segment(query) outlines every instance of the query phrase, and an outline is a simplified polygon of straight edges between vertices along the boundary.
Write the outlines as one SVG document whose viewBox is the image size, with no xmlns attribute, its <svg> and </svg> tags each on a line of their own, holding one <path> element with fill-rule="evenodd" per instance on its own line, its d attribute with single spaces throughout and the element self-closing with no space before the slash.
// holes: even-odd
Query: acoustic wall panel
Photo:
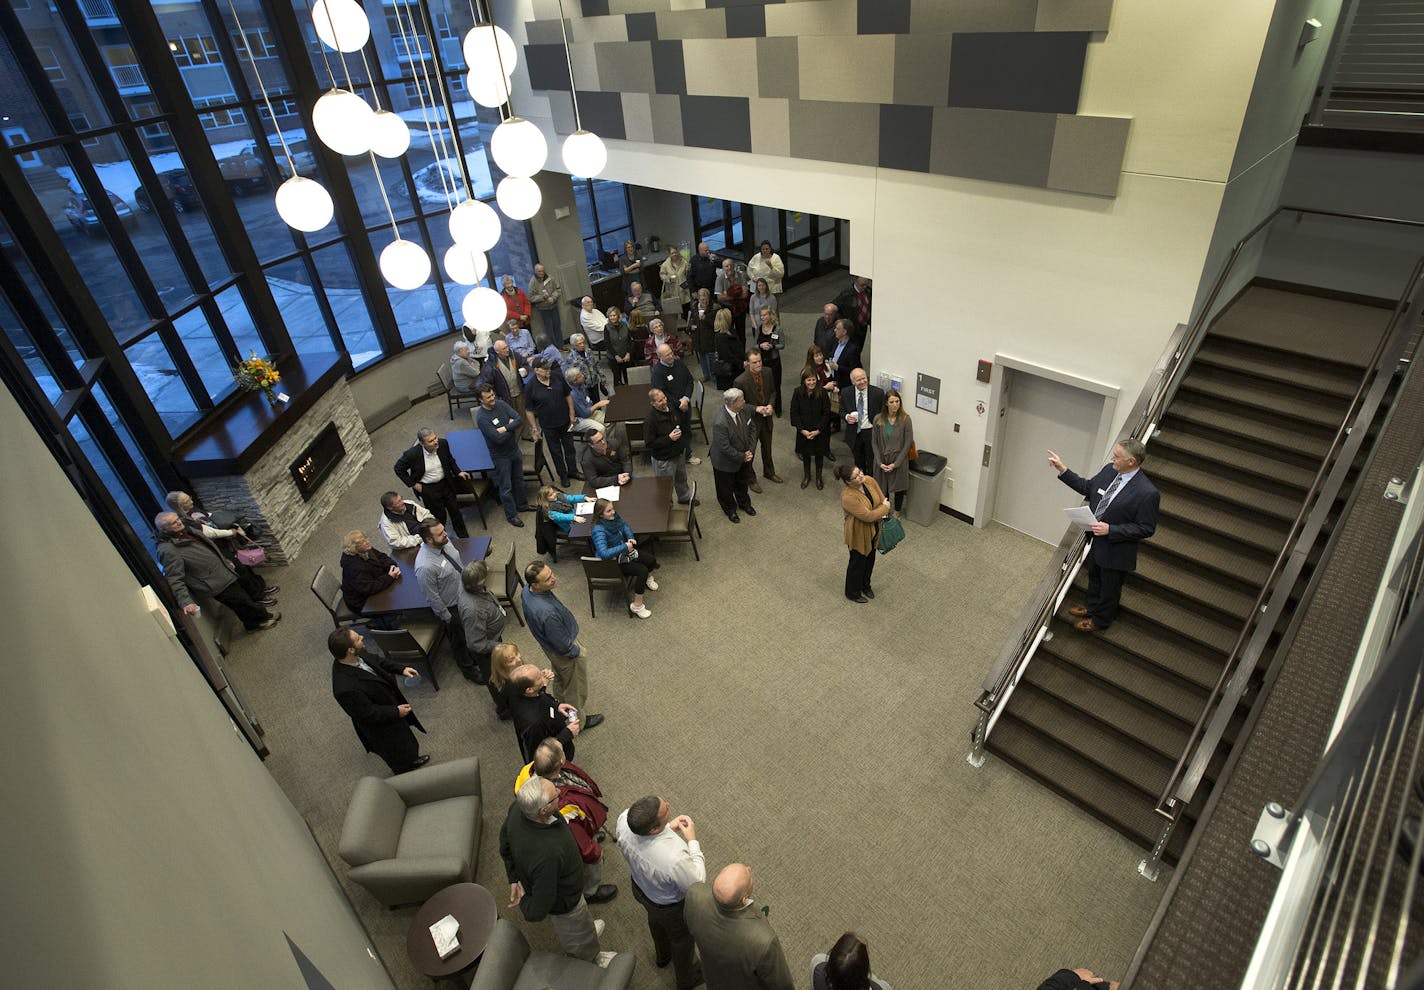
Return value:
<svg viewBox="0 0 1424 990">
<path fill-rule="evenodd" d="M 585 125 L 607 137 L 945 174 L 1102 196 L 1116 195 L 1131 120 L 1077 115 L 1088 44 L 1110 23 L 1111 0 L 582 0 L 567 24 L 572 59 Z M 532 0 L 536 21 L 527 24 L 526 56 L 531 87 L 548 93 L 555 127 L 562 134 L 572 129 L 569 81 L 557 17 L 546 0 Z"/>
</svg>

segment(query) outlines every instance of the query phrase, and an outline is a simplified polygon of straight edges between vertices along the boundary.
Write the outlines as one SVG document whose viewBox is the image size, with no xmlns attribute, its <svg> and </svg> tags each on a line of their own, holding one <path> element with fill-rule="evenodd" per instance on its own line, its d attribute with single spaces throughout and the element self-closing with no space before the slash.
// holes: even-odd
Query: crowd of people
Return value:
<svg viewBox="0 0 1424 990">
<path fill-rule="evenodd" d="M 780 300 L 786 268 L 766 241 L 746 265 L 715 257 L 704 243 L 689 260 L 673 247 L 660 268 L 664 313 L 644 290 L 633 244 L 624 245 L 625 305 L 601 312 L 583 297 L 575 333 L 563 336 L 563 288 L 541 263 L 524 289 L 502 278 L 509 320 L 496 339 L 462 330 L 449 357 L 454 389 L 479 399 L 473 417 L 492 456 L 494 485 L 508 523 L 523 528 L 523 513 L 536 513 L 537 550 L 552 553 L 591 500 L 591 551 L 628 578 L 631 615 L 649 619 L 648 593 L 659 591 L 657 556 L 618 513 L 618 502 L 568 490 L 576 479 L 592 490 L 629 484 L 637 471 L 621 426 L 605 423 L 605 371 L 618 389 L 636 362 L 650 368 L 643 436 L 653 475 L 672 478 L 677 501 L 695 504 L 688 469 L 703 463 L 693 451 L 691 409 L 696 381 L 722 392 L 711 419 L 709 458 L 719 507 L 732 524 L 758 513 L 750 497 L 784 481 L 773 460 L 776 423 L 786 409 L 802 471 L 800 488 L 824 489 L 824 462 L 835 462 L 848 556 L 843 594 L 851 603 L 869 602 L 881 521 L 902 510 L 915 448 L 913 426 L 899 393 L 872 385 L 861 358 L 870 324 L 870 283 L 861 277 L 824 309 L 784 407 Z M 793 987 L 790 968 L 765 908 L 754 902 L 751 867 L 735 862 L 710 875 L 693 820 L 653 792 L 614 812 L 586 763 L 573 763 L 580 737 L 605 721 L 589 704 L 589 653 L 576 618 L 557 594 L 558 574 L 540 557 L 525 566 L 518 607 L 547 665 L 526 662 L 517 644 L 505 641 L 507 608 L 488 586 L 488 564 L 463 559 L 449 536 L 468 537 L 458 495 L 470 477 L 437 431 L 423 427 L 393 467 L 410 496 L 391 490 L 382 495 L 376 529 L 390 553 L 377 549 L 362 529 L 346 533 L 340 563 L 343 603 L 370 629 L 399 627 L 399 615 L 362 615 L 369 601 L 403 577 L 395 552 L 416 550 L 410 569 L 465 678 L 486 688 L 497 718 L 510 722 L 523 767 L 512 777 L 512 803 L 500 829 L 499 850 L 509 884 L 508 906 L 531 923 L 548 922 L 566 954 L 607 965 L 603 923 L 588 910 L 619 895 L 604 869 L 606 839 L 612 838 L 627 868 L 630 894 L 644 909 L 658 967 L 671 966 L 679 990 L 705 984 L 712 990 Z M 172 493 L 170 511 L 155 519 L 160 561 L 185 611 L 197 609 L 193 591 L 223 602 L 253 631 L 276 624 L 276 591 L 221 544 L 246 538 L 240 527 L 216 528 L 184 493 Z M 415 733 L 426 731 L 400 685 L 419 682 L 419 672 L 368 649 L 362 629 L 344 626 L 329 634 L 333 698 L 350 719 L 360 743 L 399 775 L 428 763 Z M 815 990 L 889 990 L 872 972 L 867 945 L 849 931 L 809 962 Z M 543 444 L 558 480 L 528 499 L 523 466 L 525 440 Z M 1087 970 L 1061 970 L 1042 985 L 1047 990 L 1105 984 Z M 843 434 L 842 463 L 830 447 L 833 433 Z M 641 353 L 633 329 L 648 334 Z"/>
</svg>

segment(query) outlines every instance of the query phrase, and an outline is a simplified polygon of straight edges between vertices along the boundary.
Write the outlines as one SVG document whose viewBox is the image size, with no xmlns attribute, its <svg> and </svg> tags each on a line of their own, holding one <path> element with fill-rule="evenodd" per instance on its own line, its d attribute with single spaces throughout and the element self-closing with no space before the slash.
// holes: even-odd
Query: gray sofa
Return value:
<svg viewBox="0 0 1424 990">
<path fill-rule="evenodd" d="M 617 953 L 606 968 L 564 955 L 544 952 L 533 952 L 520 930 L 510 921 L 502 918 L 497 921 L 495 929 L 478 965 L 470 990 L 544 990 L 547 986 L 559 990 L 625 990 L 630 985 L 636 961 L 630 953 Z"/>
<path fill-rule="evenodd" d="M 368 776 L 358 781 L 349 806 L 339 844 L 339 853 L 349 867 L 348 875 L 388 907 L 421 902 L 451 884 L 473 881 L 478 859 L 482 807 L 479 759 L 473 757 L 430 765 L 385 779 Z"/>
</svg>

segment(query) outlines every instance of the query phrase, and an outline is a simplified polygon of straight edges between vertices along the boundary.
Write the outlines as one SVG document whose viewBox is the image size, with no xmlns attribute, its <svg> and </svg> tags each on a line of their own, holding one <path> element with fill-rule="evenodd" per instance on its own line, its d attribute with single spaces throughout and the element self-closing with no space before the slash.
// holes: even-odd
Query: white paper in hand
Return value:
<svg viewBox="0 0 1424 990">
<path fill-rule="evenodd" d="M 616 485 L 596 489 L 596 497 L 614 502 L 618 501 L 620 493 L 620 487 Z"/>
<path fill-rule="evenodd" d="M 580 517 L 587 516 L 592 516 L 595 503 L 591 501 L 584 502 L 575 504 L 575 514 Z"/>
<path fill-rule="evenodd" d="M 1089 528 L 1097 521 L 1091 509 L 1085 505 L 1080 505 L 1063 509 L 1071 524 L 1083 528 Z"/>
</svg>

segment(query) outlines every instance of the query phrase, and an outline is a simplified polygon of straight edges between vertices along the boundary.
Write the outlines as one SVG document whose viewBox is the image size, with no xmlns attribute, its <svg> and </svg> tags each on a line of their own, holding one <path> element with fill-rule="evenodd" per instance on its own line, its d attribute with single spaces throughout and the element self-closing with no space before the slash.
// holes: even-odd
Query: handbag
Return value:
<svg viewBox="0 0 1424 990">
<path fill-rule="evenodd" d="M 618 554 L 617 563 L 624 564 L 629 563 L 638 559 L 638 550 L 634 548 L 630 550 L 626 549 Z"/>
<path fill-rule="evenodd" d="M 912 441 L 908 450 L 907 459 L 910 461 L 914 461 L 918 459 L 918 452 L 917 447 L 914 441 Z"/>
<path fill-rule="evenodd" d="M 249 538 L 247 544 L 238 548 L 235 553 L 236 561 L 249 567 L 255 567 L 265 562 L 265 549 Z"/>
<path fill-rule="evenodd" d="M 903 525 L 899 519 L 892 515 L 886 517 L 881 524 L 878 549 L 881 554 L 889 554 L 905 537 L 905 531 Z"/>
</svg>

